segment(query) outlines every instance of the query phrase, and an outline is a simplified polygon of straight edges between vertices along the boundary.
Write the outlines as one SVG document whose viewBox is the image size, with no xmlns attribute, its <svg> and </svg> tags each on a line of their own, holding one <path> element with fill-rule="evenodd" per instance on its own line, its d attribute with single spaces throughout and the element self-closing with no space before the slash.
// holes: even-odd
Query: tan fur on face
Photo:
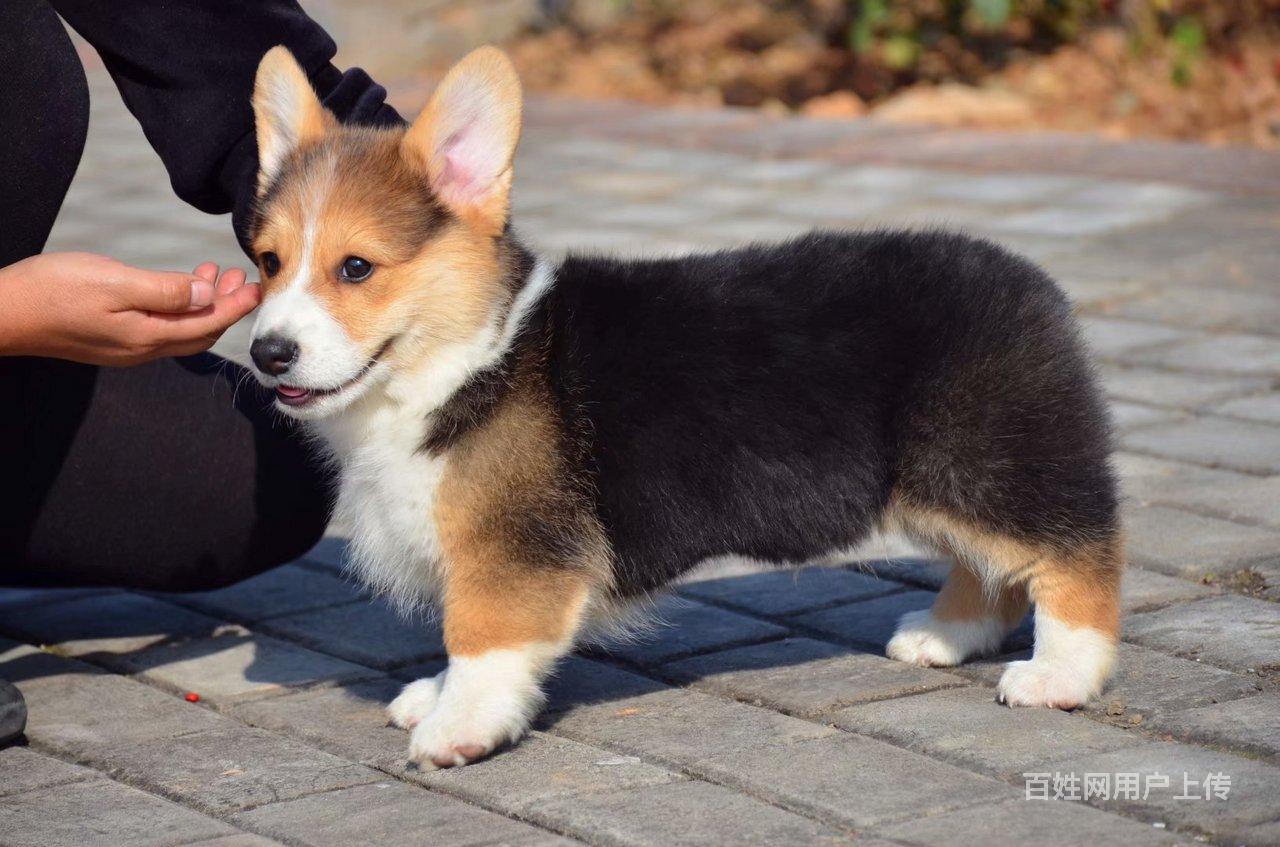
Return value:
<svg viewBox="0 0 1280 847">
<path fill-rule="evenodd" d="M 590 599 L 603 595 L 609 581 L 608 545 L 586 497 L 567 478 L 556 420 L 548 395 L 525 377 L 486 425 L 469 433 L 450 451 L 434 514 L 446 565 L 444 600 L 446 645 L 451 655 L 469 655 L 536 641 L 558 643 L 571 638 Z"/>
<path fill-rule="evenodd" d="M 348 338 L 370 357 L 395 338 L 395 366 L 410 366 L 443 345 L 470 339 L 492 322 L 510 295 L 503 284 L 499 240 L 506 226 L 513 157 L 520 130 L 521 94 L 518 80 L 507 58 L 494 48 L 481 48 L 456 65 L 409 130 L 342 127 L 321 106 L 300 68 L 285 48 L 275 48 L 261 62 L 254 97 L 259 142 L 264 155 L 260 184 L 260 223 L 252 244 L 256 255 L 274 251 L 281 260 L 281 272 L 264 281 L 264 297 L 270 298 L 278 285 L 295 278 L 304 261 L 304 245 L 312 245 L 306 261 L 306 287 L 342 327 Z M 369 260 L 375 268 L 369 280 L 354 283 L 340 279 L 339 268 L 350 255 Z M 458 185 L 457 149 L 473 154 L 466 161 L 480 179 Z M 452 145 L 459 136 L 469 139 L 460 149 Z"/>
<path fill-rule="evenodd" d="M 886 515 L 887 524 L 939 549 L 951 551 L 958 562 L 934 609 L 941 619 L 973 619 L 997 610 L 1007 623 L 1019 619 L 1027 594 L 1040 610 L 1072 627 L 1089 627 L 1113 636 L 1119 633 L 1119 585 L 1123 564 L 1120 539 L 1083 542 L 1069 550 L 1032 544 L 996 533 L 939 509 L 920 508 L 896 498 Z"/>
<path fill-rule="evenodd" d="M 314 228 L 306 287 L 325 307 L 352 340 L 371 356 L 391 337 L 410 336 L 409 343 L 396 346 L 401 366 L 409 365 L 443 345 L 467 340 L 494 319 L 509 295 L 504 287 L 496 242 L 438 206 L 424 177 L 403 159 L 401 147 L 403 132 L 341 129 L 306 150 L 289 164 L 266 201 L 263 221 L 253 245 L 256 255 L 275 251 L 282 266 L 274 278 L 264 278 L 264 296 L 271 297 L 275 286 L 293 279 L 302 261 L 307 226 Z M 359 256 L 374 264 L 374 272 L 365 282 L 353 283 L 340 278 L 339 269 L 348 256 Z"/>
</svg>

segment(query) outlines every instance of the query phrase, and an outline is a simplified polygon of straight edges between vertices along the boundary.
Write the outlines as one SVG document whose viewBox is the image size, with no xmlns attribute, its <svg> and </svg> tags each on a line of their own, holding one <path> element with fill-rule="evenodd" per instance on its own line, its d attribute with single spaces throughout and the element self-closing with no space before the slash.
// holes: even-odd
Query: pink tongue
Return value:
<svg viewBox="0 0 1280 847">
<path fill-rule="evenodd" d="M 309 393 L 309 389 L 281 385 L 276 388 L 277 392 L 285 396 L 295 398 L 303 396 Z"/>
</svg>

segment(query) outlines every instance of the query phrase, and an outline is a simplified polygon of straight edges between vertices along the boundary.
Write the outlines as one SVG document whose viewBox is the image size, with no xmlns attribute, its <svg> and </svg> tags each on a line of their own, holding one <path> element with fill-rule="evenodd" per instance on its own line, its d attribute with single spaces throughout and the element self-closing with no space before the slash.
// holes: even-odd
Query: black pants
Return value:
<svg viewBox="0 0 1280 847">
<path fill-rule="evenodd" d="M 328 520 L 328 481 L 321 466 L 286 424 L 276 419 L 252 379 L 236 391 L 243 374 L 236 366 L 205 356 L 116 370 L 38 358 L 0 358 L 0 585 L 43 586 L 109 585 L 168 590 L 194 590 L 228 584 L 299 556 L 318 540 Z M 10 10 L 24 19 L 0 34 L 0 122 L 7 128 L 0 142 L 0 267 L 41 251 L 80 159 L 88 123 L 88 93 L 82 67 L 60 22 L 47 5 L 18 2 Z"/>
</svg>

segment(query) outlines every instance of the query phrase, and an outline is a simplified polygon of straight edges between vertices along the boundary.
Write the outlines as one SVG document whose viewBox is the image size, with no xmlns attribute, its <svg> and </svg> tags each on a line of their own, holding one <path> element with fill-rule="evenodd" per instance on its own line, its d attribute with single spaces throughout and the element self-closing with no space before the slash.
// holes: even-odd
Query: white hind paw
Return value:
<svg viewBox="0 0 1280 847">
<path fill-rule="evenodd" d="M 1004 627 L 996 618 L 988 617 L 967 621 L 938 621 L 929 611 L 919 610 L 904 614 L 893 637 L 886 646 L 886 656 L 896 660 L 927 667 L 949 667 L 957 665 L 972 656 L 992 651 L 998 647 L 1003 637 Z"/>
<path fill-rule="evenodd" d="M 445 675 L 443 672 L 436 676 L 417 680 L 406 685 L 400 694 L 387 707 L 387 713 L 390 723 L 402 729 L 414 729 L 434 708 L 439 698 Z"/>
</svg>

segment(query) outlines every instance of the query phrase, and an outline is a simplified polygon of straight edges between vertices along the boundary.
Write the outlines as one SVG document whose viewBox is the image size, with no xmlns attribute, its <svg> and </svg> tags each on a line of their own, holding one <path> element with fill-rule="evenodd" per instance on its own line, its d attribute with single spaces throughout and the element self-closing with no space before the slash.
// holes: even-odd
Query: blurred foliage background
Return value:
<svg viewBox="0 0 1280 847">
<path fill-rule="evenodd" d="M 725 104 L 838 119 L 869 113 L 885 120 L 993 128 L 1087 131 L 1122 137 L 1153 136 L 1280 148 L 1280 0 L 830 0 L 538 0 L 523 5 L 519 24 L 501 34 L 530 89 L 582 97 L 632 98 L 652 103 Z"/>
</svg>

